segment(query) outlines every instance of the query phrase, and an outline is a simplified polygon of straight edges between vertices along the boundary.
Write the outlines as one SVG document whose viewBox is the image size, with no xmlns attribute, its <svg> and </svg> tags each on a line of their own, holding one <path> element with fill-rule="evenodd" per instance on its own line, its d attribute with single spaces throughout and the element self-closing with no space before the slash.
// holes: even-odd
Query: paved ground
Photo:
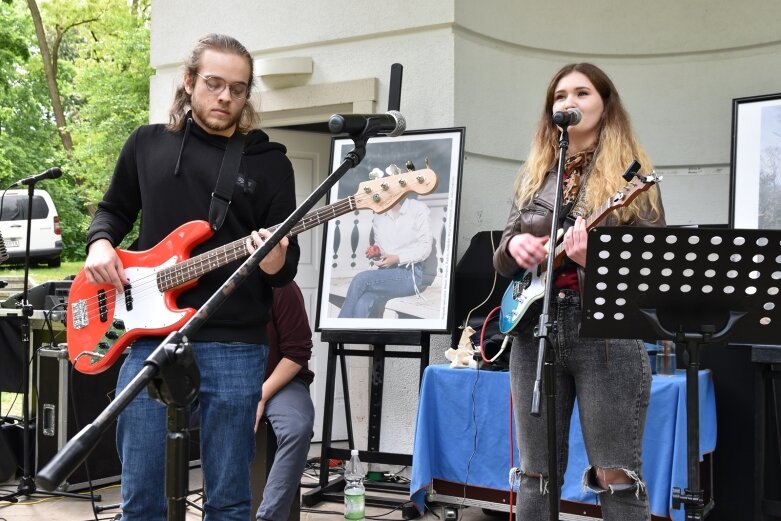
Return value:
<svg viewBox="0 0 781 521">
<path fill-rule="evenodd" d="M 0 502 L 0 521 L 96 521 L 111 521 L 118 512 L 119 508 L 112 508 L 93 514 L 92 505 L 89 500 L 67 498 L 37 497 L 19 498 L 19 503 L 15 504 Z M 311 508 L 301 508 L 300 521 L 336 521 L 344 519 L 342 504 L 333 502 L 322 502 Z M 459 521 L 472 521 L 496 519 L 507 519 L 506 514 L 500 518 L 485 515 L 480 508 L 472 507 L 446 513 L 439 507 L 419 519 L 426 521 L 435 521 L 458 518 Z M 116 505 L 119 501 L 120 485 L 114 484 L 97 488 L 95 493 L 101 495 L 101 501 L 95 504 L 101 507 Z M 373 519 L 404 520 L 400 510 L 393 511 L 389 508 L 367 507 L 366 514 Z M 193 468 L 190 474 L 190 489 L 197 489 L 201 484 L 201 475 L 200 468 Z M 185 521 L 201 521 L 201 513 L 195 508 L 189 507 Z M 316 478 L 304 474 L 302 478 L 302 492 L 309 491 L 308 485 L 316 482 Z M 0 492 L 14 491 L 17 487 L 18 479 L 0 485 Z M 197 503 L 201 499 L 197 493 L 188 498 Z M 394 499 L 405 500 L 402 495 L 389 496 Z"/>
</svg>

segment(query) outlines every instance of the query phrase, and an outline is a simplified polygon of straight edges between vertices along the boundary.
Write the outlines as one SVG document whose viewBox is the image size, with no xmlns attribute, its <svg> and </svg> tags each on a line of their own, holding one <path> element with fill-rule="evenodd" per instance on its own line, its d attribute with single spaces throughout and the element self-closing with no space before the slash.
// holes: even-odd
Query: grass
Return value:
<svg viewBox="0 0 781 521">
<path fill-rule="evenodd" d="M 31 266 L 29 270 L 29 277 L 38 284 L 49 281 L 55 281 L 64 280 L 69 276 L 76 275 L 83 266 L 83 261 L 71 261 L 67 262 L 63 261 L 60 267 L 56 268 L 51 268 L 41 265 Z M 0 281 L 5 276 L 24 276 L 24 266 L 0 266 Z"/>
<path fill-rule="evenodd" d="M 57 268 L 50 268 L 43 265 L 30 266 L 29 273 L 30 278 L 35 284 L 39 284 L 50 281 L 57 281 L 64 280 L 69 276 L 77 274 L 83 265 L 83 261 L 74 261 L 70 262 L 62 262 L 61 266 Z M 0 394 L 0 418 L 4 417 L 8 415 L 22 417 L 22 394 L 6 392 Z M 0 266 L 0 280 L 7 276 L 24 276 L 24 266 Z"/>
</svg>

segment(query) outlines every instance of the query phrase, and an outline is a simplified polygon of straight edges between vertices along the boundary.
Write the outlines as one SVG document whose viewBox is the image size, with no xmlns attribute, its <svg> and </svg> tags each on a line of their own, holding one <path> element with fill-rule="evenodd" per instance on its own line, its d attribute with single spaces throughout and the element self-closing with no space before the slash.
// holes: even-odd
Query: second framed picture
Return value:
<svg viewBox="0 0 781 521">
<path fill-rule="evenodd" d="M 736 228 L 763 229 L 781 229 L 781 93 L 776 94 L 733 99 L 731 172 L 730 181 L 730 226 Z"/>
<path fill-rule="evenodd" d="M 410 330 L 436 332 L 447 332 L 450 319 L 452 273 L 456 244 L 464 128 L 412 131 L 398 137 L 374 137 L 367 142 L 365 157 L 359 165 L 347 172 L 331 190 L 328 199 L 330 204 L 350 204 L 354 210 L 328 222 L 325 234 L 316 325 L 316 330 Z M 333 138 L 330 169 L 335 170 L 354 145 L 350 138 Z"/>
</svg>

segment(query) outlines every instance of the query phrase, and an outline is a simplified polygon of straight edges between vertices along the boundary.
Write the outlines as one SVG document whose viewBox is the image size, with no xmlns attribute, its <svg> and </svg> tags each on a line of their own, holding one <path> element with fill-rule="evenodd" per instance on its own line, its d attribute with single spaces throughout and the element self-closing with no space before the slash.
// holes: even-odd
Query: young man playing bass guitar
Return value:
<svg viewBox="0 0 781 521">
<path fill-rule="evenodd" d="M 111 284 L 121 294 L 128 279 L 115 249 L 130 230 L 141 212 L 139 236 L 130 249 L 147 251 L 180 225 L 195 220 L 206 220 L 229 141 L 241 133 L 245 143 L 225 220 L 213 235 L 193 249 L 194 255 L 248 236 L 248 251 L 270 235 L 266 228 L 284 221 L 295 209 L 294 174 L 284 146 L 270 142 L 267 135 L 255 127 L 257 116 L 249 100 L 253 83 L 253 60 L 244 46 L 231 37 L 213 34 L 200 38 L 185 64 L 183 83 L 177 90 L 168 125 L 145 125 L 135 130 L 123 147 L 109 187 L 98 207 L 87 237 L 88 255 L 84 269 L 90 284 Z M 190 340 L 200 371 L 201 455 L 206 495 L 205 520 L 246 521 L 250 516 L 250 463 L 254 454 L 253 426 L 267 360 L 266 326 L 272 301 L 272 287 L 287 285 L 295 276 L 300 252 L 296 240 L 284 238 Z M 141 392 L 119 417 L 116 438 L 122 464 L 122 520 L 163 521 L 166 517 L 164 478 L 166 407 Z M 238 260 L 201 277 L 195 286 L 182 292 L 176 303 L 182 307 L 199 308 L 240 264 Z M 118 393 L 134 377 L 162 337 L 146 337 L 135 342 L 119 374 Z"/>
</svg>

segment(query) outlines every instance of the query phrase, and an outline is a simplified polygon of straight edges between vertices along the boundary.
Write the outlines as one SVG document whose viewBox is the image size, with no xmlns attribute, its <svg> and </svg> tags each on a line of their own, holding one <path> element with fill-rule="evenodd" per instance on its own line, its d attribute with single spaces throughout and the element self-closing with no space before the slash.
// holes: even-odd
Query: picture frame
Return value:
<svg viewBox="0 0 781 521">
<path fill-rule="evenodd" d="M 376 212 L 371 209 L 358 209 L 328 222 L 324 232 L 318 302 L 315 326 L 316 331 L 331 330 L 362 331 L 412 331 L 447 332 L 451 321 L 452 293 L 463 160 L 464 128 L 411 131 L 397 137 L 374 136 L 367 141 L 365 158 L 338 181 L 328 194 L 328 204 L 369 191 L 367 180 L 373 190 L 387 181 L 394 188 L 402 184 L 409 190 L 397 203 Z M 331 152 L 331 171 L 335 170 L 355 144 L 350 137 L 333 137 Z M 404 182 L 403 177 L 422 179 L 418 172 L 425 172 L 435 178 L 430 193 L 418 193 L 416 187 Z M 381 187 L 376 197 L 385 194 Z M 393 177 L 399 171 L 402 178 Z"/>
<path fill-rule="evenodd" d="M 762 229 L 781 229 L 781 93 L 733 99 L 732 112 L 732 140 L 731 155 L 729 224 L 731 228 Z"/>
</svg>

